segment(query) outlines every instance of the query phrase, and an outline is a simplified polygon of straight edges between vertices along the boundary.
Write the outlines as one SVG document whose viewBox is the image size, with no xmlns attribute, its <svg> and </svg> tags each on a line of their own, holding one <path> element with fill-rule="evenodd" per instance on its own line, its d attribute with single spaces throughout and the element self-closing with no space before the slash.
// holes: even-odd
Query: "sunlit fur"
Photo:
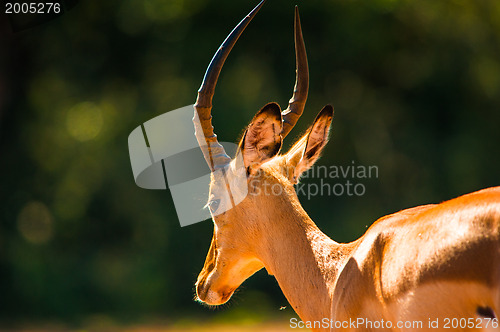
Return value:
<svg viewBox="0 0 500 332">
<path fill-rule="evenodd" d="M 203 268 L 196 283 L 197 299 L 212 306 L 226 303 L 242 282 L 263 267 L 276 278 L 287 299 L 303 321 L 317 322 L 329 319 L 342 324 L 358 317 L 377 322 L 390 321 L 395 328 L 398 322 L 422 321 L 421 330 L 429 330 L 428 320 L 440 319 L 440 329 L 444 328 L 444 318 L 458 318 L 473 319 L 498 314 L 500 309 L 500 187 L 483 190 L 444 203 L 413 208 L 384 217 L 375 222 L 359 240 L 345 244 L 336 243 L 320 231 L 301 206 L 293 186 L 304 172 L 318 159 L 326 143 L 334 109 L 328 105 L 323 108 L 308 132 L 286 154 L 278 155 L 282 141 L 302 114 L 308 94 L 308 71 L 307 60 L 297 7 L 295 11 L 296 81 L 293 95 L 286 110 L 282 112 L 278 104 L 269 103 L 258 112 L 243 135 L 235 161 L 231 161 L 218 141 L 211 123 L 212 97 L 221 68 L 232 47 L 245 27 L 262 6 L 262 1 L 228 36 L 212 60 L 198 93 L 195 117 L 196 136 L 212 174 L 209 203 L 214 223 L 213 239 Z"/>
<path fill-rule="evenodd" d="M 309 138 L 305 134 L 287 154 L 272 157 L 257 168 L 248 178 L 249 195 L 234 208 L 214 217 L 214 234 L 206 261 L 196 283 L 197 296 L 199 300 L 211 305 L 224 304 L 244 280 L 263 267 L 276 278 L 283 292 L 293 308 L 305 322 L 329 318 L 340 321 L 358 317 L 374 320 L 396 321 L 421 320 L 426 324 L 429 318 L 477 318 L 477 307 L 490 307 L 498 315 L 500 308 L 500 241 L 499 237 L 500 209 L 500 187 L 486 189 L 439 204 L 422 206 L 404 210 L 377 220 L 359 240 L 345 244 L 336 243 L 320 231 L 301 206 L 293 186 Z M 211 199 L 217 197 L 227 183 L 213 177 L 210 188 Z M 266 194 L 262 189 L 266 184 L 282 188 L 281 194 Z M 233 161 L 226 177 L 230 179 L 235 166 Z M 318 152 L 307 165 L 311 165 L 318 157 Z"/>
</svg>

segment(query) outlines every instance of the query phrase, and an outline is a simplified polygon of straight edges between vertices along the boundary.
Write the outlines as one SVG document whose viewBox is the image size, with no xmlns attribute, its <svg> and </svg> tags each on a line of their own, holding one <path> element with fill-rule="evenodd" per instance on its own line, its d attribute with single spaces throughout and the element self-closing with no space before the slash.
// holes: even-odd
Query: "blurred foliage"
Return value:
<svg viewBox="0 0 500 332">
<path fill-rule="evenodd" d="M 213 317 L 243 319 L 290 318 L 293 313 L 288 306 L 274 279 L 262 271 L 249 279 L 224 309 L 213 311 L 193 302 L 193 286 L 209 246 L 212 229 L 211 221 L 180 228 L 169 191 L 146 191 L 135 186 L 128 157 L 127 136 L 135 127 L 159 114 L 193 103 L 207 64 L 227 33 L 256 3 L 252 1 L 162 0 L 111 0 L 82 2 L 57 20 L 12 35 L 4 17 L 0 21 L 0 321 L 57 320 L 77 324 L 89 317 L 108 317 L 126 322 L 163 316 L 169 322 L 182 317 Z M 300 197 L 306 210 L 325 232 L 338 242 L 355 240 L 378 217 L 408 207 L 448 199 L 474 190 L 500 184 L 500 129 L 500 2 L 493 0 L 452 0 L 432 1 L 388 0 L 312 0 L 298 2 L 308 52 L 311 79 L 309 99 L 303 118 L 288 138 L 287 146 L 304 131 L 323 105 L 331 102 L 336 109 L 332 137 L 320 165 L 378 165 L 380 177 L 363 181 L 367 191 L 363 197 Z M 223 69 L 214 100 L 214 125 L 223 141 L 235 141 L 255 112 L 267 101 L 278 101 L 285 108 L 294 83 L 293 22 L 294 2 L 268 1 L 237 44 Z"/>
</svg>

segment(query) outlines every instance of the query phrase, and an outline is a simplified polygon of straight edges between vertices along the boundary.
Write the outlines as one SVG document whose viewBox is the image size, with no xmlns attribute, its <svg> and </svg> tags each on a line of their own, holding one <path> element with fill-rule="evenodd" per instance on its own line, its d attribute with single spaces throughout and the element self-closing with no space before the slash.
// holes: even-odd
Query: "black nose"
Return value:
<svg viewBox="0 0 500 332">
<path fill-rule="evenodd" d="M 208 289 L 203 282 L 199 282 L 201 283 L 197 283 L 196 288 L 196 293 L 199 300 L 204 301 L 205 301 L 207 295 Z"/>
</svg>

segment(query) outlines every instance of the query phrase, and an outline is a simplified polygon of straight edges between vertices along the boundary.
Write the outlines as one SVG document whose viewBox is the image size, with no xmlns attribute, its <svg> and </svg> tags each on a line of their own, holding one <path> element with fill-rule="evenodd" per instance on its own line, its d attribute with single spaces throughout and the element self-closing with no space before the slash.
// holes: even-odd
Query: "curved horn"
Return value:
<svg viewBox="0 0 500 332">
<path fill-rule="evenodd" d="M 298 8 L 296 5 L 295 10 L 295 42 L 296 64 L 296 80 L 293 95 L 289 102 L 287 109 L 282 112 L 283 122 L 282 137 L 284 138 L 292 129 L 302 114 L 304 109 L 308 94 L 309 80 L 309 74 L 308 69 L 307 56 L 303 37 L 301 27 Z"/>
<path fill-rule="evenodd" d="M 223 42 L 209 64 L 200 88 L 199 88 L 196 102 L 194 106 L 195 110 L 193 121 L 195 125 L 195 134 L 208 165 L 212 171 L 223 167 L 229 163 L 231 159 L 225 152 L 223 147 L 219 144 L 211 122 L 212 99 L 214 94 L 215 87 L 221 70 L 224 63 L 231 50 L 241 34 L 265 2 L 265 0 L 262 0 L 232 31 Z"/>
</svg>

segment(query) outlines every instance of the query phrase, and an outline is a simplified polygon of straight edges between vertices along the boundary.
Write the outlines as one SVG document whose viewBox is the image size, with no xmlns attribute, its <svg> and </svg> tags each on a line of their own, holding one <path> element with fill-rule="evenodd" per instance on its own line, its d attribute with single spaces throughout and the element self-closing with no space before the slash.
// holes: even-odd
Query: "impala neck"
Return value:
<svg viewBox="0 0 500 332">
<path fill-rule="evenodd" d="M 291 206 L 286 206 L 276 210 L 281 211 L 294 211 L 284 216 L 280 216 L 266 225 L 265 237 L 262 242 L 259 255 L 268 272 L 276 278 L 285 296 L 296 312 L 305 321 L 320 320 L 324 318 L 330 318 L 330 311 L 334 287 L 339 274 L 350 255 L 350 246 L 336 243 L 323 233 L 314 223 L 300 205 L 297 198 L 292 197 L 296 199 L 288 202 Z"/>
</svg>

